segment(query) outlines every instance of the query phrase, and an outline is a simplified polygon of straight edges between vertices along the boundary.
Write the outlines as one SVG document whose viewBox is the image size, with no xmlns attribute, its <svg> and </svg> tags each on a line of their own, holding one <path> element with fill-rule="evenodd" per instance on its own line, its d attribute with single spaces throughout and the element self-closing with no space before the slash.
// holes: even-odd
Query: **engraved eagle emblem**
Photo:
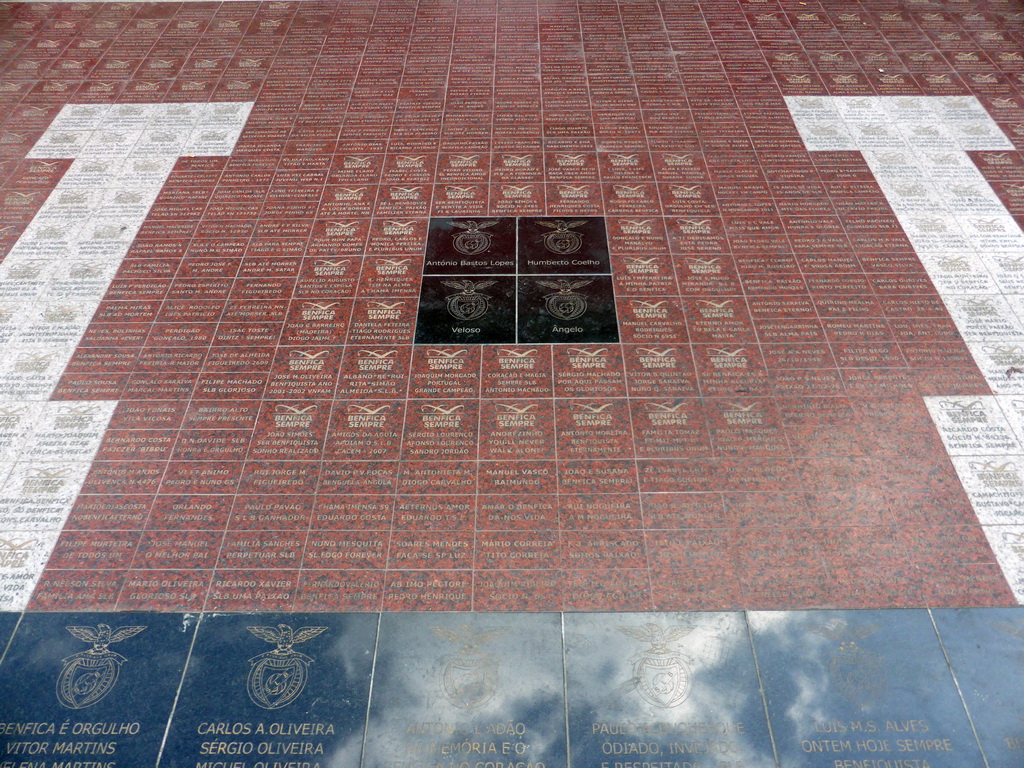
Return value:
<svg viewBox="0 0 1024 768">
<path fill-rule="evenodd" d="M 284 624 L 279 624 L 276 628 L 267 626 L 252 626 L 245 628 L 258 638 L 275 645 L 275 649 L 249 659 L 251 665 L 247 679 L 247 693 L 255 705 L 268 710 L 279 709 L 295 701 L 303 691 L 308 679 L 308 670 L 314 659 L 293 649 L 294 645 L 313 639 L 326 631 L 327 627 L 305 627 L 295 630 Z"/>
<path fill-rule="evenodd" d="M 76 638 L 92 645 L 90 649 L 62 659 L 63 668 L 57 679 L 56 694 L 59 702 L 69 709 L 83 709 L 94 705 L 110 693 L 116 685 L 122 664 L 128 661 L 125 657 L 109 649 L 110 645 L 122 642 L 144 631 L 146 626 L 129 626 L 113 629 L 107 624 L 102 623 L 95 626 L 70 626 L 65 629 Z"/>
<path fill-rule="evenodd" d="M 662 709 L 672 708 L 684 703 L 690 692 L 693 678 L 692 659 L 681 652 L 669 647 L 669 643 L 688 635 L 694 628 L 682 625 L 677 625 L 666 628 L 654 623 L 647 623 L 641 626 L 618 626 L 617 630 L 634 639 L 647 643 L 651 646 L 641 650 L 631 657 L 632 677 L 621 685 L 619 690 L 625 693 L 636 691 L 648 702 Z"/>
</svg>

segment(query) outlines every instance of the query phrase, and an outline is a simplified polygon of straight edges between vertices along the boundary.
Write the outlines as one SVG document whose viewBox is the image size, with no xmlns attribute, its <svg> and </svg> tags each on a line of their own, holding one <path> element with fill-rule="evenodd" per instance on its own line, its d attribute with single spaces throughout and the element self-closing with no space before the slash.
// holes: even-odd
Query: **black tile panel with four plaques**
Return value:
<svg viewBox="0 0 1024 768">
<path fill-rule="evenodd" d="M 602 217 L 505 219 L 433 218 L 430 222 L 415 341 L 422 344 L 603 343 L 615 343 L 619 339 L 605 222 Z"/>
</svg>

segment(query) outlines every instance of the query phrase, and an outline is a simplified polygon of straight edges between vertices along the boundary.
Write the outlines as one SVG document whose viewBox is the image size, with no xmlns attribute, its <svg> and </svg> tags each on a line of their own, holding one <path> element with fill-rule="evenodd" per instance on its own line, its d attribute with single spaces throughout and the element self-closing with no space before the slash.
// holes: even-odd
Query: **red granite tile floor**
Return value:
<svg viewBox="0 0 1024 768">
<path fill-rule="evenodd" d="M 1009 449 L 949 450 L 929 410 L 934 399 L 1012 403 L 970 343 L 995 344 L 970 318 L 996 323 L 973 304 L 961 318 L 930 258 L 959 259 L 953 239 L 922 246 L 873 159 L 891 144 L 828 142 L 833 103 L 843 109 L 967 97 L 1001 130 L 1005 150 L 963 150 L 994 201 L 1011 237 L 1024 211 L 1024 11 L 1013 0 L 805 0 L 372 0 L 269 2 L 0 4 L 0 300 L 0 416 L 32 403 L 36 420 L 76 405 L 109 409 L 79 456 L 73 427 L 57 429 L 55 454 L 29 425 L 1 435 L 0 585 L 11 584 L 7 607 L 37 610 L 641 610 L 1005 606 L 1024 598 L 1024 508 L 1018 481 L 996 482 L 1021 449 L 1019 423 L 1001 417 Z M 600 220 L 606 229 L 617 336 L 598 341 L 414 344 L 431 220 Z M 111 183 L 87 159 L 170 157 L 165 174 L 147 187 L 135 185 L 142 165 Z M 984 459 L 994 465 L 982 479 L 1008 494 L 997 520 L 987 517 L 965 473 Z M 50 385 L 23 378 L 58 341 L 65 356 Z M 41 520 L 57 472 L 72 478 L 49 523 Z M 995 294 L 986 281 L 1014 278 L 1010 265 L 981 267 L 977 294 Z M 855 123 L 875 137 L 904 124 L 885 117 Z M 123 258 L 95 244 L 128 231 Z M 62 336 L 52 329 L 79 308 L 81 327 Z M 978 258 L 1013 257 L 1020 244 L 1008 241 Z M 1000 284 L 1015 329 L 1024 307 Z M 952 265 L 949 280 L 970 281 L 973 267 Z M 817 145 L 797 119 L 823 123 Z M 999 369 L 1012 381 L 1019 347 Z M 103 148 L 128 141 L 129 155 Z"/>
</svg>

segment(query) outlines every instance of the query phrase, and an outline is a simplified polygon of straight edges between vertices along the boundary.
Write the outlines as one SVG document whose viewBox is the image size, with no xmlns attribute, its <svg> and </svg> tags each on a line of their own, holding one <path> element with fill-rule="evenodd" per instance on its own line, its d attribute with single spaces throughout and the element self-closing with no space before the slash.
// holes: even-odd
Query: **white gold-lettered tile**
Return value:
<svg viewBox="0 0 1024 768">
<path fill-rule="evenodd" d="M 848 96 L 833 98 L 836 108 L 843 119 L 848 122 L 888 122 L 888 116 L 881 101 L 876 97 Z"/>
<path fill-rule="evenodd" d="M 62 345 L 34 344 L 32 345 L 10 345 L 0 361 L 0 401 L 13 400 L 46 400 L 59 380 L 62 373 L 75 348 L 74 344 Z"/>
<path fill-rule="evenodd" d="M 123 158 L 130 154 L 141 136 L 141 129 L 114 127 L 104 127 L 93 132 L 89 139 L 76 155 L 82 157 L 109 158 Z"/>
<path fill-rule="evenodd" d="M 909 148 L 897 148 L 881 150 L 867 150 L 863 151 L 864 158 L 876 179 L 902 183 L 928 182 L 930 180 L 917 155 Z"/>
<path fill-rule="evenodd" d="M 1013 310 L 1005 296 L 1001 294 L 977 294 L 973 295 L 955 295 L 942 298 L 953 320 L 964 339 L 968 341 L 993 341 L 1019 339 L 1024 339 L 1024 325 Z"/>
<path fill-rule="evenodd" d="M 955 147 L 956 143 L 952 132 L 947 126 L 933 119 L 929 120 L 901 120 L 896 123 L 896 129 L 907 145 L 916 149 L 943 149 Z"/>
<path fill-rule="evenodd" d="M 14 344 L 20 347 L 40 345 L 77 345 L 90 321 L 95 308 L 74 300 L 49 298 L 34 305 L 31 311 L 27 313 L 24 324 L 14 339 Z"/>
<path fill-rule="evenodd" d="M 925 402 L 948 453 L 952 456 L 969 456 L 981 454 L 996 455 L 1024 455 L 1024 447 L 1020 444 L 994 396 L 957 397 L 926 397 Z"/>
<path fill-rule="evenodd" d="M 972 252 L 918 252 L 919 257 L 932 282 L 941 295 L 968 294 L 982 294 L 999 293 L 1000 289 L 986 267 L 980 256 Z"/>
<path fill-rule="evenodd" d="M 60 530 L 0 530 L 0 610 L 11 611 L 24 610 L 27 606 L 32 593 L 60 534 Z"/>
<path fill-rule="evenodd" d="M 121 104 L 112 105 L 104 115 L 97 126 L 97 130 L 122 130 L 127 128 L 142 129 L 149 124 L 163 105 L 139 103 Z"/>
<path fill-rule="evenodd" d="M 17 253 L 23 241 L 34 246 L 36 250 L 51 254 L 51 258 L 62 255 L 66 257 L 68 250 L 76 243 L 80 230 L 86 225 L 86 220 L 75 216 L 53 216 L 45 214 L 35 217 L 26 228 L 21 238 L 12 250 Z"/>
<path fill-rule="evenodd" d="M 984 177 L 967 154 L 959 149 L 941 149 L 937 150 L 923 150 L 915 153 L 920 161 L 920 166 L 925 174 L 934 181 L 980 182 L 984 182 Z"/>
<path fill-rule="evenodd" d="M 122 187 L 103 190 L 93 215 L 134 221 L 145 218 L 158 195 L 160 189 L 148 186 Z"/>
<path fill-rule="evenodd" d="M 956 95 L 934 97 L 934 109 L 938 118 L 945 122 L 964 121 L 974 121 L 991 119 L 986 110 L 974 96 Z"/>
<path fill-rule="evenodd" d="M 47 297 L 52 300 L 72 299 L 81 302 L 89 302 L 93 308 L 101 300 L 118 269 L 119 263 L 112 259 L 70 260 L 59 267 L 58 272 L 52 277 L 46 293 Z"/>
<path fill-rule="evenodd" d="M 955 214 L 965 214 L 977 216 L 1004 216 L 1007 212 L 1005 207 L 995 192 L 988 184 L 980 182 L 968 182 L 952 181 L 937 187 L 942 205 Z"/>
<path fill-rule="evenodd" d="M 144 217 L 131 218 L 127 217 L 116 218 L 112 217 L 94 217 L 87 222 L 79 234 L 73 252 L 73 257 L 81 259 L 99 259 L 104 260 L 122 258 L 129 248 L 143 222 Z"/>
<path fill-rule="evenodd" d="M 143 154 L 130 156 L 118 165 L 114 181 L 107 185 L 111 189 L 121 189 L 127 186 L 134 188 L 146 187 L 153 188 L 158 192 L 173 169 L 178 157 L 152 154 L 148 155 Z"/>
<path fill-rule="evenodd" d="M 1008 252 L 992 252 L 980 254 L 980 258 L 991 275 L 1002 293 L 1009 295 L 1024 293 L 1024 253 L 1013 251 Z"/>
<path fill-rule="evenodd" d="M 32 431 L 35 427 L 45 403 L 35 402 L 11 402 L 0 403 L 0 465 L 4 466 L 8 471 L 20 454 Z"/>
<path fill-rule="evenodd" d="M 951 459 L 980 522 L 984 525 L 1011 523 L 1024 523 L 1024 456 L 980 456 L 955 456 Z"/>
<path fill-rule="evenodd" d="M 0 301 L 23 300 L 42 295 L 47 289 L 53 274 L 60 268 L 57 261 L 46 259 L 28 259 L 9 254 L 7 259 L 0 263 Z M 27 308 L 23 302 L 22 307 Z"/>
<path fill-rule="evenodd" d="M 240 131 L 245 124 L 252 110 L 254 102 L 248 101 L 235 101 L 231 102 L 213 102 L 201 104 L 197 123 L 197 127 L 219 127 L 236 133 Z"/>
<path fill-rule="evenodd" d="M 936 186 L 922 178 L 883 178 L 878 180 L 879 185 L 893 211 L 898 214 L 927 215 L 946 208 L 943 198 Z"/>
<path fill-rule="evenodd" d="M 85 217 L 93 214 L 101 205 L 102 189 L 97 187 L 91 189 L 83 187 L 68 186 L 64 184 L 63 180 L 49 196 L 41 207 L 36 217 L 41 220 L 53 217 L 64 218 Z"/>
<path fill-rule="evenodd" d="M 184 154 L 185 145 L 193 129 L 192 127 L 182 129 L 171 127 L 161 127 L 157 128 L 148 128 L 143 132 L 134 150 L 137 155 L 153 154 L 158 155 L 176 155 Z"/>
<path fill-rule="evenodd" d="M 1024 603 L 1024 525 L 1012 525 L 993 525 L 983 526 L 986 537 L 1015 596 L 1019 602 Z"/>
<path fill-rule="evenodd" d="M 79 157 L 83 148 L 92 140 L 93 130 L 85 130 L 55 129 L 51 128 L 45 133 L 28 154 L 28 158 L 41 158 L 50 159 Z"/>
<path fill-rule="evenodd" d="M 123 160 L 111 158 L 77 158 L 71 165 L 62 177 L 58 185 L 59 191 L 83 189 L 90 194 L 100 195 L 102 190 L 113 185 L 117 182 Z"/>
<path fill-rule="evenodd" d="M 965 151 L 991 151 L 1006 150 L 1011 151 L 1015 149 L 1013 143 L 1005 135 L 996 123 L 986 116 L 987 119 L 953 121 L 948 123 L 960 148 Z"/>
<path fill-rule="evenodd" d="M 52 502 L 72 502 L 76 498 L 89 469 L 88 463 L 80 462 L 25 461 L 16 461 L 13 466 L 0 492 L 4 499 L 22 502 L 30 502 L 35 499 L 42 499 Z"/>
<path fill-rule="evenodd" d="M 25 442 L 22 460 L 29 461 L 62 462 L 90 462 L 99 448 L 117 402 L 113 401 L 86 401 L 82 402 L 47 402 L 35 427 Z"/>
<path fill-rule="evenodd" d="M 1024 340 L 1015 340 L 1011 341 L 987 342 L 965 342 L 991 390 L 994 394 L 1024 395 L 1024 358 Z"/>
<path fill-rule="evenodd" d="M 1024 253 L 1024 234 L 1011 215 L 1004 213 L 994 215 L 971 213 L 955 213 L 954 217 L 959 227 L 964 233 L 972 248 L 980 252 L 1003 251 L 1019 251 Z"/>
<path fill-rule="evenodd" d="M 934 122 L 938 119 L 934 107 L 934 102 L 930 97 L 912 96 L 884 96 L 878 98 L 881 108 L 890 119 L 898 123 L 907 122 Z"/>
<path fill-rule="evenodd" d="M 933 212 L 918 212 L 900 215 L 899 220 L 908 238 L 916 250 L 933 251 L 966 251 L 973 250 L 968 239 L 960 229 L 953 216 L 945 211 L 940 210 Z"/>
<path fill-rule="evenodd" d="M 204 105 L 199 103 L 183 103 L 181 104 L 169 104 L 155 105 L 159 108 L 154 111 L 148 124 L 149 128 L 167 128 L 182 131 L 192 130 L 204 114 Z"/>
<path fill-rule="evenodd" d="M 798 124 L 802 140 L 809 151 L 854 151 L 858 149 L 856 141 L 850 134 L 845 124 L 839 120 L 831 120 L 829 121 L 805 121 Z"/>
<path fill-rule="evenodd" d="M 35 531 L 62 528 L 89 469 L 87 462 L 76 463 L 16 462 L 12 468 L 0 492 L 0 528 L 10 528 Z"/>
<path fill-rule="evenodd" d="M 97 129 L 102 123 L 107 113 L 110 109 L 110 105 L 96 104 L 68 104 L 61 108 L 48 127 L 47 131 L 59 131 L 70 130 L 90 132 Z"/>
<path fill-rule="evenodd" d="M 840 115 L 833 97 L 807 95 L 805 96 L 784 96 L 786 104 L 798 127 L 800 123 L 810 121 L 827 121 L 840 119 Z"/>
<path fill-rule="evenodd" d="M 1018 440 L 1024 442 L 1024 397 L 1013 395 L 997 395 L 995 398 L 1002 412 L 1011 428 L 1014 432 Z M 1024 377 L 1024 373 L 1020 376 Z"/>
<path fill-rule="evenodd" d="M 854 122 L 846 122 L 858 150 L 879 150 L 900 149 L 905 146 L 905 139 L 893 124 L 883 120 L 866 120 Z"/>
</svg>

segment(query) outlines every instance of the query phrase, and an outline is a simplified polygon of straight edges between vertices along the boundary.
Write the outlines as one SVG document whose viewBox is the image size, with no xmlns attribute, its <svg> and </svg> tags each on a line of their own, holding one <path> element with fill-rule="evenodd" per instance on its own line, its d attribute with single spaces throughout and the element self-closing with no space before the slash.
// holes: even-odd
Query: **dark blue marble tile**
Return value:
<svg viewBox="0 0 1024 768">
<path fill-rule="evenodd" d="M 767 700 L 768 710 L 780 763 L 787 768 L 961 768 L 984 764 L 927 610 L 894 610 L 890 611 L 822 611 L 754 612 L 748 615 Z"/>
<path fill-rule="evenodd" d="M 364 727 L 378 614 L 288 614 L 204 615 L 196 639 L 160 768 L 195 768 L 199 766 L 243 768 L 358 766 Z"/>
<path fill-rule="evenodd" d="M 1024 765 L 1024 608 L 934 610 L 933 615 L 944 647 L 958 682 L 990 768 L 1019 768 Z"/>
<path fill-rule="evenodd" d="M 386 614 L 382 616 L 363 768 L 560 768 L 566 766 L 564 698 L 560 616 L 556 614 Z"/>
<path fill-rule="evenodd" d="M 747 628 L 741 613 L 691 613 L 669 614 L 621 613 L 613 614 L 565 614 L 565 639 L 571 764 L 596 768 L 638 768 L 642 763 L 667 768 L 771 768 L 775 763 Z"/>
<path fill-rule="evenodd" d="M 195 630 L 196 616 L 176 614 L 89 613 L 71 614 L 29 614 L 24 615 L 0 668 L 0 700 L 3 704 L 0 767 L 65 768 L 72 766 L 114 768 L 147 768 L 155 764 Z"/>
<path fill-rule="evenodd" d="M 18 613 L 0 612 L 0 661 L 2 661 L 5 652 L 9 641 L 22 614 Z"/>
</svg>

